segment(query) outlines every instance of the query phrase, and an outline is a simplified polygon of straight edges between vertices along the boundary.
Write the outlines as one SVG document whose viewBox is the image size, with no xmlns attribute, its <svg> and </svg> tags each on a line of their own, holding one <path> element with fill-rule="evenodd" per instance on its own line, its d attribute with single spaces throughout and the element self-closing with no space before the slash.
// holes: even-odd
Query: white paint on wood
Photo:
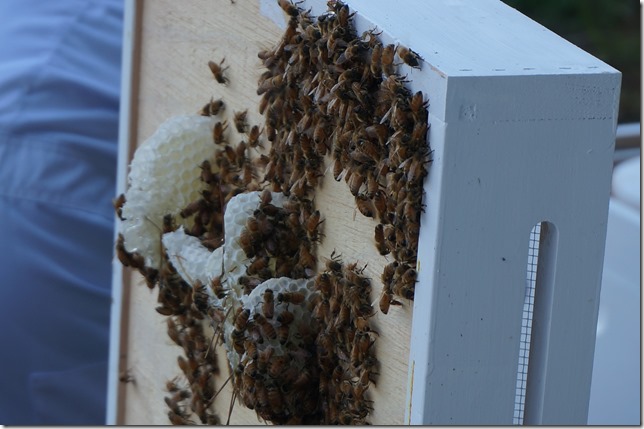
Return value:
<svg viewBox="0 0 644 429">
<path fill-rule="evenodd" d="M 512 424 L 521 321 L 530 229 L 538 222 L 551 221 L 559 232 L 553 281 L 551 317 L 546 326 L 548 350 L 532 351 L 543 355 L 540 390 L 528 387 L 529 399 L 541 405 L 526 421 L 555 424 L 585 424 L 590 384 L 620 76 L 618 72 L 498 1 L 465 2 L 461 1 L 409 2 L 403 8 L 392 2 L 356 0 L 349 3 L 359 12 L 355 22 L 381 29 L 386 43 L 403 43 L 425 58 L 422 70 L 408 70 L 413 90 L 422 89 L 430 98 L 430 142 L 435 155 L 427 181 L 419 251 L 419 281 L 417 285 L 411 341 L 408 422 L 415 424 Z"/>
<path fill-rule="evenodd" d="M 268 0 L 260 0 L 259 5 L 259 10 L 261 15 L 269 19 L 276 25 L 281 29 L 285 29 L 287 25 L 287 22 L 285 18 L 284 13 L 276 1 Z"/>
<path fill-rule="evenodd" d="M 433 1 L 409 0 L 402 3 L 383 0 L 353 0 L 348 3 L 356 10 L 368 17 L 373 24 L 393 35 L 403 44 L 415 50 L 432 66 L 440 70 L 447 76 L 493 76 L 527 74 L 594 73 L 612 68 L 498 0 L 437 0 Z"/>
<path fill-rule="evenodd" d="M 136 9 L 134 0 L 126 0 L 124 7 L 123 36 L 121 63 L 121 98 L 119 116 L 118 152 L 116 182 L 116 194 L 125 193 L 130 152 L 131 112 L 131 104 L 133 63 L 135 36 Z M 123 288 L 125 275 L 122 264 L 114 255 L 112 262 L 112 298 L 110 320 L 110 340 L 108 362 L 108 386 L 106 409 L 106 425 L 117 425 L 119 378 L 121 359 L 122 311 L 122 304 L 124 300 Z M 119 235 L 116 226 L 114 232 L 114 243 Z"/>
</svg>

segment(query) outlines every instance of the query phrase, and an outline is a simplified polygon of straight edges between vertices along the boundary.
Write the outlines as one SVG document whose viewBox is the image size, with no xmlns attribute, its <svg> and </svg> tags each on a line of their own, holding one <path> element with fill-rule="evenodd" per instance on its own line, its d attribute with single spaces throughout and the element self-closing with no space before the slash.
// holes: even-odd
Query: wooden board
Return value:
<svg viewBox="0 0 644 429">
<path fill-rule="evenodd" d="M 249 108 L 250 124 L 263 124 L 263 119 L 258 111 L 257 81 L 262 69 L 257 53 L 276 44 L 281 36 L 285 23 L 282 11 L 274 1 L 193 1 L 187 2 L 157 1 L 137 2 L 138 19 L 135 25 L 134 49 L 139 53 L 132 75 L 130 149 L 135 147 L 149 137 L 164 120 L 172 116 L 195 112 L 212 97 L 225 99 L 227 115 Z M 180 374 L 176 359 L 183 351 L 167 337 L 165 319 L 155 311 L 157 291 L 150 291 L 139 276 L 126 271 L 123 284 L 123 305 L 121 313 L 120 371 L 129 370 L 135 382 L 120 383 L 114 421 L 118 424 L 168 425 L 165 382 Z M 376 304 L 381 288 L 380 275 L 387 260 L 378 254 L 373 242 L 374 222 L 356 212 L 354 199 L 344 182 L 336 182 L 327 174 L 315 198 L 316 206 L 323 212 L 325 237 L 318 251 L 322 263 L 335 249 L 347 262 L 355 261 L 364 264 L 374 287 L 371 298 Z M 381 363 L 377 386 L 369 390 L 374 403 L 374 410 L 369 420 L 372 424 L 395 425 L 404 423 L 412 309 L 411 302 L 393 309 L 386 315 L 377 312 L 373 324 L 380 335 L 376 342 L 377 356 Z M 226 87 L 215 82 L 207 66 L 209 59 L 218 62 L 224 58 L 230 80 Z M 230 424 L 259 424 L 255 412 L 237 404 L 231 416 Z M 225 423 L 232 389 L 228 385 L 216 401 L 214 407 Z M 217 378 L 217 387 L 229 376 L 226 369 Z M 227 367 L 223 352 L 219 352 L 220 368 Z"/>
</svg>

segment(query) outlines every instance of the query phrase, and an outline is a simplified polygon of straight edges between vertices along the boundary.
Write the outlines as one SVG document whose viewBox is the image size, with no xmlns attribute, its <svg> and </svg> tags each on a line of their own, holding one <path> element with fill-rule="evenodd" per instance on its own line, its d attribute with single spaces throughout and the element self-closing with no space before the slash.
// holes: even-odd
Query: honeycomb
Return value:
<svg viewBox="0 0 644 429">
<path fill-rule="evenodd" d="M 187 283 L 192 284 L 197 280 L 204 284 L 209 284 L 213 278 L 222 274 L 222 263 L 224 248 L 220 247 L 211 252 L 211 251 L 201 244 L 200 240 L 196 237 L 186 234 L 185 230 L 182 225 L 177 230 L 167 233 L 162 236 L 162 241 L 168 255 L 169 260 L 181 276 Z"/>
<path fill-rule="evenodd" d="M 229 294 L 223 299 L 219 299 L 213 292 L 211 288 L 207 288 L 210 298 L 210 305 L 219 308 L 224 314 L 230 312 L 235 313 L 240 307 L 249 308 L 252 317 L 261 304 L 264 291 L 269 288 L 277 295 L 284 292 L 297 292 L 305 294 L 307 303 L 313 290 L 312 281 L 303 279 L 295 280 L 284 277 L 277 279 L 270 279 L 259 285 L 249 295 L 245 294 L 239 283 L 239 277 L 245 273 L 250 261 L 238 243 L 238 238 L 246 226 L 247 221 L 258 207 L 260 203 L 260 197 L 258 191 L 235 196 L 228 203 L 224 219 L 227 238 L 224 245 L 211 252 L 195 237 L 187 234 L 182 226 L 171 232 L 163 234 L 162 241 L 172 265 L 187 284 L 194 285 L 197 280 L 203 284 L 210 284 L 214 278 L 227 273 L 221 284 Z M 309 310 L 302 306 L 290 306 L 291 311 L 298 322 L 291 325 L 293 331 L 298 331 L 301 323 L 309 324 L 311 319 Z M 239 357 L 234 351 L 229 342 L 224 342 L 232 369 L 239 364 Z M 224 338 L 229 338 L 233 330 L 233 320 L 226 318 L 223 325 Z M 283 355 L 278 340 L 267 341 L 261 349 L 268 345 L 276 349 L 276 355 Z M 286 198 L 280 193 L 273 193 L 273 203 L 280 208 Z M 274 306 L 277 314 L 281 313 L 289 304 L 279 303 Z M 294 333 L 293 342 L 297 347 L 301 341 Z"/>
<path fill-rule="evenodd" d="M 138 148 L 130 165 L 130 172 L 128 176 L 128 189 L 125 194 L 126 201 L 122 208 L 123 221 L 121 225 L 126 251 L 139 253 L 144 257 L 146 266 L 158 269 L 161 260 L 159 240 L 163 218 L 166 214 L 175 214 L 196 198 L 203 187 L 200 177 L 199 164 L 211 155 L 213 150 L 212 133 L 214 122 L 212 118 L 196 115 L 175 116 L 162 123 L 157 131 Z"/>
</svg>

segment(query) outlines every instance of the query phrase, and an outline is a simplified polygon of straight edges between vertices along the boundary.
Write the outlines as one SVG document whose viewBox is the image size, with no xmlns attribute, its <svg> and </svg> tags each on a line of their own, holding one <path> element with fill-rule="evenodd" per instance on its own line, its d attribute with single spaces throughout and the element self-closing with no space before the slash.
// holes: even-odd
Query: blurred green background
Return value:
<svg viewBox="0 0 644 429">
<path fill-rule="evenodd" d="M 622 72 L 622 87 L 620 100 L 619 123 L 632 122 L 640 122 L 641 111 L 640 46 L 640 3 L 635 0 L 502 0 L 507 4 L 574 44 Z"/>
</svg>

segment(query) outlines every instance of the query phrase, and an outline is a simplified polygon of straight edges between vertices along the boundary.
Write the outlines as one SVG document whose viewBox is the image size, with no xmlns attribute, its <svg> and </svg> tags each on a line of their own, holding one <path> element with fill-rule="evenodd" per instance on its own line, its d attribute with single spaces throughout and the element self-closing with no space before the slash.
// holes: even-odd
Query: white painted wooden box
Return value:
<svg viewBox="0 0 644 429">
<path fill-rule="evenodd" d="M 419 285 L 416 289 L 410 353 L 407 420 L 413 424 L 586 424 L 600 289 L 620 80 L 619 72 L 497 0 L 475 1 L 444 0 L 428 2 L 355 0 L 349 3 L 358 13 L 356 20 L 358 32 L 377 25 L 385 42 L 400 43 L 418 52 L 424 59 L 422 70 L 408 69 L 412 89 L 425 91 L 430 101 L 430 143 L 434 158 L 427 181 L 419 251 Z M 527 379 L 524 408 L 517 405 L 517 376 L 522 336 L 530 235 L 534 226 L 542 222 Z"/>
<path fill-rule="evenodd" d="M 620 73 L 497 0 L 446 0 L 393 2 L 382 0 L 350 0 L 358 33 L 377 26 L 384 43 L 401 43 L 424 57 L 421 71 L 401 65 L 413 91 L 422 90 L 429 99 L 429 142 L 434 156 L 426 182 L 418 261 L 419 278 L 413 310 L 405 418 L 410 424 L 586 424 L 599 300 L 620 80 Z M 111 364 L 110 422 L 116 422 L 116 371 L 121 354 L 119 347 L 121 288 L 115 287 L 114 331 Z M 324 0 L 306 0 L 299 5 L 318 15 L 327 10 Z M 536 290 L 533 307 L 524 307 L 527 291 Z M 128 145 L 121 153 L 120 169 L 126 169 Z M 537 226 L 540 230 L 538 242 L 530 244 Z M 270 2 L 259 1 L 260 12 Z M 529 347 L 529 362 L 523 361 Z"/>
</svg>

